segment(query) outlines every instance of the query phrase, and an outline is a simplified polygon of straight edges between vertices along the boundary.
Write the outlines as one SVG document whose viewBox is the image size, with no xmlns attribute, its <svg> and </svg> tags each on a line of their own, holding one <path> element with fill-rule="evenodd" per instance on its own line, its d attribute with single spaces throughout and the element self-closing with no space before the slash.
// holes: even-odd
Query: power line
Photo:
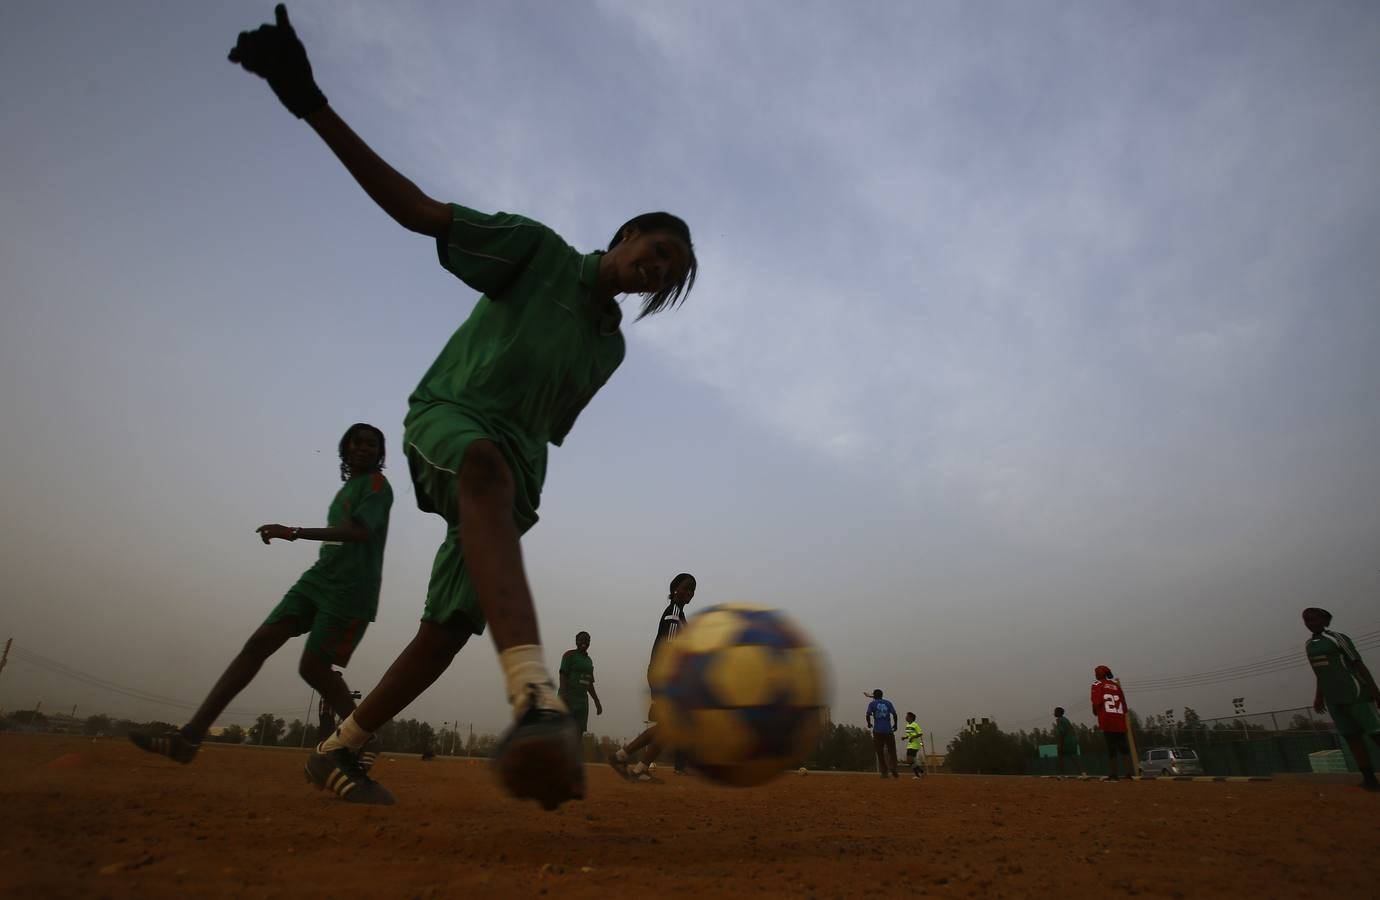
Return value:
<svg viewBox="0 0 1380 900">
<path fill-rule="evenodd" d="M 60 675 L 95 688 L 161 707 L 195 711 L 201 704 L 169 697 L 130 687 L 77 669 L 61 662 L 15 645 L 12 650 L 15 659 L 52 673 Z M 225 710 L 228 714 L 239 717 L 256 717 L 266 711 L 255 712 L 243 707 L 232 707 Z M 272 710 L 274 715 L 294 714 L 295 710 Z"/>
<path fill-rule="evenodd" d="M 1127 687 L 1143 693 L 1174 688 L 1192 687 L 1243 679 L 1272 673 L 1306 665 L 1306 659 L 1298 648 L 1289 652 L 1227 667 L 1200 672 L 1158 677 L 1124 682 Z M 1361 633 L 1353 639 L 1358 649 L 1372 649 L 1380 645 L 1380 628 Z"/>
</svg>

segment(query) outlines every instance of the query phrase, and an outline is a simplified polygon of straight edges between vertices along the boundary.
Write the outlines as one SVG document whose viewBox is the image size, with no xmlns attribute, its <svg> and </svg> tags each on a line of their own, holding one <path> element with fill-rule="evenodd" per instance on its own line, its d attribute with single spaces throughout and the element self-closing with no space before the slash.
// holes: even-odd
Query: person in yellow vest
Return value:
<svg viewBox="0 0 1380 900">
<path fill-rule="evenodd" d="M 924 773 L 923 756 L 923 733 L 913 712 L 906 712 L 904 735 L 905 733 L 907 765 L 912 769 L 914 779 L 919 780 Z"/>
</svg>

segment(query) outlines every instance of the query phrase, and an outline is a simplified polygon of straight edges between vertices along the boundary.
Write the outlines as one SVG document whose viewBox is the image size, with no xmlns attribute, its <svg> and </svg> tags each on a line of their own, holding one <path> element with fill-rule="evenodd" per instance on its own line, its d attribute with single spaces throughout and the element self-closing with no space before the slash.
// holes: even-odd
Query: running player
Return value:
<svg viewBox="0 0 1380 900">
<path fill-rule="evenodd" d="M 326 528 L 304 528 L 265 523 L 256 530 L 264 545 L 273 540 L 313 540 L 322 544 L 316 563 L 306 571 L 253 634 L 216 683 L 190 721 L 179 730 L 160 732 L 133 731 L 128 736 L 138 747 L 185 764 L 194 760 L 205 734 L 227 705 L 249 684 L 264 662 L 294 636 L 308 634 L 298 673 L 341 718 L 355 709 L 353 697 L 335 666 L 345 667 L 377 612 L 384 552 L 393 497 L 391 487 L 381 471 L 385 458 L 384 435 L 372 425 L 357 423 L 345 431 L 338 444 L 340 477 L 344 484 L 330 503 Z"/>
<path fill-rule="evenodd" d="M 660 756 L 664 748 L 658 740 L 657 711 L 654 703 L 648 711 L 648 719 L 653 723 L 634 739 L 609 757 L 609 763 L 623 778 L 642 782 L 653 781 L 649 768 Z M 692 574 L 680 573 L 671 580 L 667 605 L 660 618 L 648 668 L 648 682 L 650 687 L 651 663 L 663 642 L 673 641 L 688 622 L 684 610 L 694 597 L 697 584 Z M 683 763 L 678 754 L 676 764 L 677 772 L 683 772 Z M 642 759 L 632 763 L 633 755 L 642 750 Z"/>
<path fill-rule="evenodd" d="M 433 564 L 425 609 L 418 633 L 360 705 L 308 759 L 307 778 L 353 802 L 391 803 L 392 795 L 360 772 L 353 755 L 374 733 L 435 682 L 470 638 L 490 627 L 514 721 L 500 739 L 492 765 L 505 789 L 515 797 L 536 799 L 547 810 L 584 795 L 584 770 L 577 733 L 545 663 L 533 601 L 522 560 L 519 537 L 534 525 L 547 467 L 547 443 L 561 445 L 581 411 L 622 362 L 625 351 L 618 294 L 642 294 L 640 318 L 678 305 L 693 288 L 697 267 L 688 226 L 670 213 L 641 214 L 616 228 L 606 252 L 580 253 L 547 226 L 516 214 L 486 213 L 434 200 L 377 156 L 333 110 L 314 80 L 307 54 L 280 3 L 273 23 L 240 35 L 228 58 L 265 79 L 288 111 L 307 122 L 375 203 L 404 228 L 435 240 L 441 266 L 482 295 L 409 398 L 404 443 L 419 509 L 442 516 L 448 529 Z"/>
<path fill-rule="evenodd" d="M 914 779 L 919 780 L 924 773 L 923 762 L 923 733 L 913 712 L 906 712 L 904 731 L 905 735 L 907 764 L 912 770 Z"/>
<path fill-rule="evenodd" d="M 1127 734 L 1128 728 L 1125 698 L 1120 686 L 1109 667 L 1101 664 L 1095 668 L 1095 678 L 1091 690 L 1092 708 L 1104 737 L 1109 758 L 1109 780 L 1119 780 L 1119 758 L 1126 759 L 1127 779 L 1133 779 L 1135 772 L 1135 764 L 1132 758 Z"/>
<path fill-rule="evenodd" d="M 1380 717 L 1377 713 L 1380 697 L 1375 680 L 1362 660 L 1351 638 L 1328 628 L 1333 616 L 1323 608 L 1309 607 L 1302 612 L 1303 621 L 1313 636 L 1306 642 L 1305 651 L 1316 678 L 1314 709 L 1320 713 L 1325 709 L 1330 713 L 1338 732 L 1346 741 L 1362 775 L 1361 788 L 1370 791 L 1380 791 L 1371 757 L 1364 740 L 1365 734 L 1380 744 Z"/>
<path fill-rule="evenodd" d="M 1079 775 L 1083 774 L 1079 753 L 1076 731 L 1071 723 L 1067 718 L 1063 707 L 1056 707 L 1054 711 L 1054 734 L 1056 743 L 1058 771 L 1060 775 L 1066 774 L 1066 760 L 1072 760 L 1073 764 Z"/>
<path fill-rule="evenodd" d="M 593 699 L 597 715 L 602 715 L 602 705 L 594 686 L 594 667 L 588 652 L 591 640 L 589 633 L 581 630 L 575 637 L 576 647 L 563 653 L 558 673 L 559 682 L 558 693 L 568 709 L 581 737 L 587 730 L 589 708 L 588 699 Z"/>
</svg>

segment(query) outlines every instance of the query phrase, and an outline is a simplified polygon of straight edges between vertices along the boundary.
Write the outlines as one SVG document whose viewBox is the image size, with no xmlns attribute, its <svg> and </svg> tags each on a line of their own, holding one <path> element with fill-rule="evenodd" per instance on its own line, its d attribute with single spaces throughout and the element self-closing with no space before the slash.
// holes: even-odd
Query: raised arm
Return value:
<svg viewBox="0 0 1380 900">
<path fill-rule="evenodd" d="M 449 230 L 451 218 L 448 206 L 432 199 L 380 157 L 327 105 L 306 116 L 306 120 L 338 158 L 358 183 L 383 211 L 408 230 L 433 237 L 444 237 Z"/>
<path fill-rule="evenodd" d="M 265 79 L 286 108 L 296 116 L 308 122 L 372 199 L 397 222 L 411 231 L 435 237 L 446 235 L 450 218 L 448 208 L 428 196 L 374 153 L 329 106 L 326 98 L 315 82 L 306 52 L 288 18 L 285 5 L 275 6 L 275 24 L 266 24 L 251 32 L 241 32 L 229 55 L 230 61 Z"/>
</svg>

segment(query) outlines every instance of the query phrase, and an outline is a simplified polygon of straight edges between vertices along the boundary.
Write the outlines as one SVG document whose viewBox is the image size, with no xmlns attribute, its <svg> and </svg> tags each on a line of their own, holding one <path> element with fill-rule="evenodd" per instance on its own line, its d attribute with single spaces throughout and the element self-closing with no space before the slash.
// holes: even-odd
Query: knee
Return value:
<svg viewBox="0 0 1380 900">
<path fill-rule="evenodd" d="M 487 441 L 476 441 L 466 451 L 459 476 L 459 491 L 462 507 L 491 506 L 506 508 L 511 506 L 514 490 L 513 475 L 507 462 L 494 444 Z"/>
<path fill-rule="evenodd" d="M 309 651 L 303 653 L 299 663 L 298 672 L 302 679 L 319 690 L 326 680 L 337 674 L 330 665 L 321 660 Z"/>
</svg>

